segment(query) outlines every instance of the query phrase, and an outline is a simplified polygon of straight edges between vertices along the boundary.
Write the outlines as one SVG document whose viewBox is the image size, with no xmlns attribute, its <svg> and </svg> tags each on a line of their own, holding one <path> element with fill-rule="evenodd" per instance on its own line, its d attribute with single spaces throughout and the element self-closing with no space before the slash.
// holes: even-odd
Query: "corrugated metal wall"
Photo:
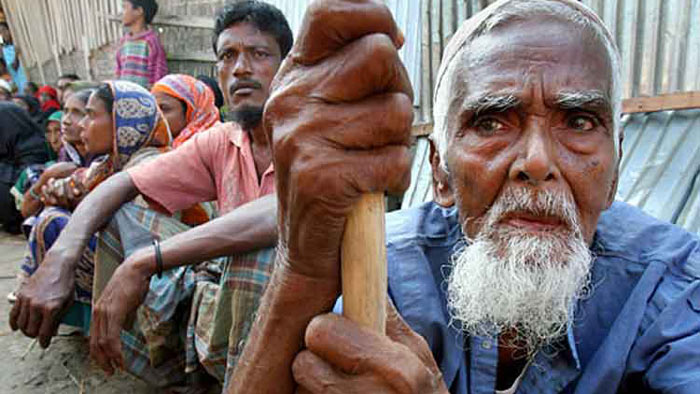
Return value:
<svg viewBox="0 0 700 394">
<path fill-rule="evenodd" d="M 653 216 L 682 226 L 689 230 L 700 233 L 700 169 L 700 109 L 695 110 L 670 111 L 626 116 L 623 120 L 625 135 L 623 146 L 623 156 L 620 166 L 621 177 L 616 198 L 637 206 Z"/>
<path fill-rule="evenodd" d="M 421 84 L 421 41 L 422 37 L 421 22 L 421 9 L 414 4 L 414 0 L 386 0 L 385 2 L 394 16 L 398 25 L 404 33 L 406 39 L 405 44 L 399 53 L 406 67 L 415 92 L 420 92 Z M 302 23 L 306 8 L 311 1 L 309 0 L 268 0 L 268 2 L 278 7 L 286 16 L 294 34 L 296 35 Z M 420 107 L 420 95 L 416 93 L 415 106 Z"/>
<path fill-rule="evenodd" d="M 700 12 L 700 0 L 580 0 L 598 13 L 614 35 L 622 56 L 624 97 L 649 96 L 680 91 L 700 90 Z M 422 83 L 420 117 L 420 122 L 432 122 L 432 107 L 431 100 L 434 82 L 443 49 L 462 21 L 496 0 L 421 0 L 423 19 L 423 30 Z"/>
<path fill-rule="evenodd" d="M 581 0 L 599 14 L 615 36 L 622 58 L 625 97 L 651 96 L 670 92 L 700 90 L 700 22 L 700 0 Z"/>
</svg>

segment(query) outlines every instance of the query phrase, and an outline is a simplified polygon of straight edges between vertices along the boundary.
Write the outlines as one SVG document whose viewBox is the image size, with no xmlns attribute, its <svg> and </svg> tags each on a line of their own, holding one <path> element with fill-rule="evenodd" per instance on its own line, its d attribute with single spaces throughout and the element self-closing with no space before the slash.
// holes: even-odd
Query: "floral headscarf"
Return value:
<svg viewBox="0 0 700 394">
<path fill-rule="evenodd" d="M 170 142 L 169 133 L 163 117 L 159 110 L 154 97 L 146 89 L 134 83 L 125 81 L 107 81 L 106 83 L 110 86 L 114 97 L 112 113 L 113 125 L 113 151 L 95 159 L 90 166 L 79 178 L 84 188 L 91 190 L 114 173 L 120 171 L 141 148 L 152 147 L 167 148 Z"/>
<path fill-rule="evenodd" d="M 204 83 L 190 76 L 181 74 L 172 74 L 164 77 L 154 84 L 151 90 L 152 93 L 161 92 L 169 95 L 186 103 L 187 109 L 186 117 L 187 125 L 173 141 L 173 148 L 177 148 L 195 134 L 208 129 L 217 124 L 219 120 L 219 112 L 215 104 L 214 95 L 211 89 Z"/>
</svg>

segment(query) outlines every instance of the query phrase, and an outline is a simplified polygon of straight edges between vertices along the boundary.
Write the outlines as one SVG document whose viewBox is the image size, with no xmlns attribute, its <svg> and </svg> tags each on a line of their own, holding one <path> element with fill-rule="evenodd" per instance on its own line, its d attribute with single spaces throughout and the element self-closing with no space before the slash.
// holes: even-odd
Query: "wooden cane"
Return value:
<svg viewBox="0 0 700 394">
<path fill-rule="evenodd" d="M 364 194 L 353 208 L 347 219 L 341 250 L 343 306 L 343 312 L 345 316 L 360 324 L 371 328 L 383 334 L 385 333 L 385 309 L 387 289 L 387 281 L 385 235 L 385 213 L 384 196 L 380 193 Z"/>
</svg>

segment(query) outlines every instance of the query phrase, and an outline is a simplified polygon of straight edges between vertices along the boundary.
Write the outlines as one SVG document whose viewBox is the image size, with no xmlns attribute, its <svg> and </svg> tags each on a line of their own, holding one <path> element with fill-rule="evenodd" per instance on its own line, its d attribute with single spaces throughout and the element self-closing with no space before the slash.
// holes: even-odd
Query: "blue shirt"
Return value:
<svg viewBox="0 0 700 394">
<path fill-rule="evenodd" d="M 640 393 L 651 392 L 674 393 L 700 393 L 700 242 L 697 237 L 673 225 L 659 221 L 626 204 L 617 202 L 601 215 L 591 250 L 597 256 L 592 266 L 591 278 L 594 289 L 590 297 L 579 302 L 574 309 L 574 318 L 565 337 L 555 346 L 564 350 L 540 349 L 525 373 L 516 393 Z M 426 339 L 441 370 L 450 392 L 456 394 L 494 393 L 498 358 L 498 342 L 486 337 L 465 337 L 449 323 L 444 289 L 448 259 L 462 238 L 456 208 L 444 209 L 433 202 L 413 209 L 398 211 L 387 215 L 387 247 L 389 291 L 400 313 L 411 327 Z"/>
<path fill-rule="evenodd" d="M 24 88 L 27 81 L 21 61 L 19 67 L 15 70 L 12 66 L 16 56 L 16 53 L 14 45 L 10 44 L 3 46 L 3 55 L 6 65 L 6 67 L 13 81 L 17 87 L 19 94 L 23 94 Z"/>
</svg>

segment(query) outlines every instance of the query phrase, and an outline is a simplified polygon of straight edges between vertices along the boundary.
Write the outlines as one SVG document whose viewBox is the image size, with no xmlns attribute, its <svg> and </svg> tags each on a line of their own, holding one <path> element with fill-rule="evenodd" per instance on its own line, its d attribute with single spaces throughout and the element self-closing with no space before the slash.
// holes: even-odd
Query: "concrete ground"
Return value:
<svg viewBox="0 0 700 394">
<path fill-rule="evenodd" d="M 105 376 L 88 358 L 87 339 L 74 329 L 63 327 L 48 349 L 44 352 L 38 344 L 32 345 L 33 340 L 24 336 L 19 332 L 12 332 L 9 326 L 8 319 L 11 306 L 5 295 L 14 290 L 16 282 L 15 277 L 16 271 L 23 256 L 26 244 L 23 237 L 10 235 L 0 231 L 0 352 L 0 394 L 36 394 L 55 393 L 80 394 L 84 393 L 107 394 L 150 394 L 159 391 L 125 374 L 109 377 Z"/>
</svg>

